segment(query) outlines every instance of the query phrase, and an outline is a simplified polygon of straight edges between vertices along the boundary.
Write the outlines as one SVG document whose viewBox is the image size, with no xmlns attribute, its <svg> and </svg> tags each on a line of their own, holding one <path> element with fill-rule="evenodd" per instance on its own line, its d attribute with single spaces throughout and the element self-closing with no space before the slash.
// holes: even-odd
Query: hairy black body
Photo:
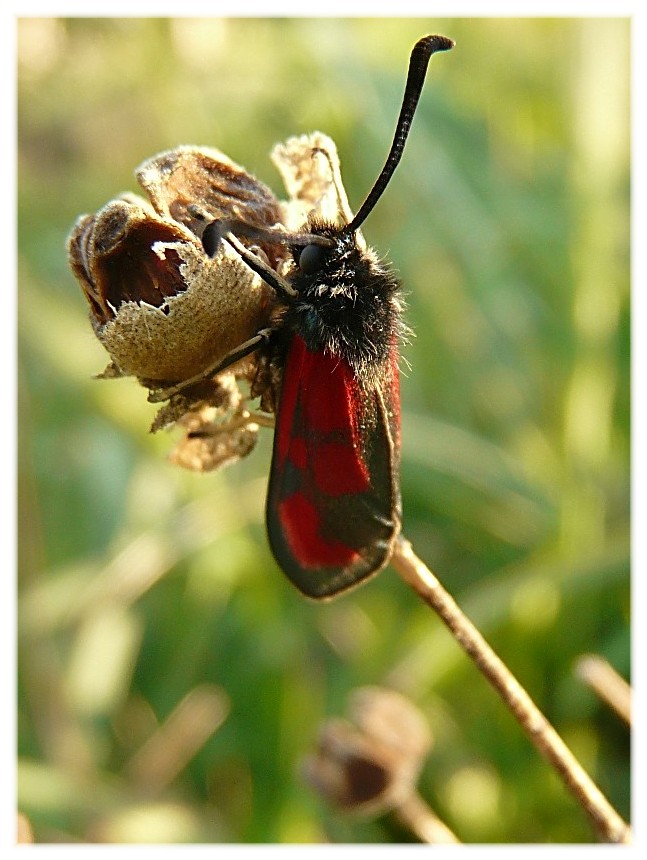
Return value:
<svg viewBox="0 0 647 860">
<path fill-rule="evenodd" d="M 295 266 L 286 279 L 297 295 L 282 296 L 285 307 L 280 330 L 282 339 L 289 340 L 294 333 L 300 334 L 311 352 L 323 351 L 335 355 L 343 355 L 358 377 L 367 381 L 389 356 L 393 343 L 403 332 L 401 317 L 403 305 L 399 280 L 373 251 L 359 247 L 355 234 L 349 234 L 330 224 L 308 224 L 307 233 L 329 238 L 335 243 L 332 248 L 318 247 L 317 268 L 312 273 L 299 267 L 304 248 L 294 247 Z"/>
</svg>

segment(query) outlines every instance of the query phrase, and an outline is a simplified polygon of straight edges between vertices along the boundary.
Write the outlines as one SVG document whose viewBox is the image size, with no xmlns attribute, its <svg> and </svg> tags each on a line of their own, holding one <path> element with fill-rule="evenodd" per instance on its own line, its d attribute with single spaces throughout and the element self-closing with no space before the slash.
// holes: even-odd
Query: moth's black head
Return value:
<svg viewBox="0 0 647 860">
<path fill-rule="evenodd" d="M 365 289 L 367 277 L 369 278 L 370 262 L 365 252 L 357 243 L 356 235 L 336 226 L 328 224 L 315 224 L 309 223 L 306 235 L 325 238 L 328 244 L 320 244 L 315 241 L 291 248 L 294 264 L 287 278 L 296 293 L 297 300 L 309 302 L 318 307 L 323 303 L 332 299 L 339 306 L 346 300 L 352 304 L 356 299 L 357 294 Z"/>
<path fill-rule="evenodd" d="M 295 263 L 302 274 L 311 275 L 315 274 L 324 268 L 330 256 L 330 249 L 314 244 L 310 244 L 296 250 L 295 257 Z"/>
<path fill-rule="evenodd" d="M 327 240 L 327 244 L 320 244 L 315 241 L 302 245 L 294 245 L 291 249 L 295 265 L 293 276 L 295 280 L 309 282 L 328 276 L 337 268 L 341 259 L 348 249 L 348 239 L 339 228 L 331 224 L 312 222 L 307 225 L 305 235 L 313 238 L 320 237 Z"/>
</svg>

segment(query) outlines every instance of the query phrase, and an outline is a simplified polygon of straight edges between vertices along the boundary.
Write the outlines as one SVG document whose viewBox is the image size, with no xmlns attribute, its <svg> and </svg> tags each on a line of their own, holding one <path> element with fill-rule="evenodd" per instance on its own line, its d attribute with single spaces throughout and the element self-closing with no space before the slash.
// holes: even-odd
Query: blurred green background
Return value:
<svg viewBox="0 0 647 860">
<path fill-rule="evenodd" d="M 31 19 L 18 23 L 19 151 L 19 802 L 40 842 L 393 842 L 411 839 L 389 816 L 366 822 L 336 816 L 304 785 L 298 769 L 326 716 L 344 714 L 348 692 L 363 684 L 394 684 L 426 713 L 436 741 L 421 778 L 420 791 L 464 842 L 593 842 L 584 815 L 444 628 L 389 568 L 364 587 L 327 605 L 306 602 L 277 570 L 264 537 L 263 506 L 271 446 L 269 430 L 249 459 L 217 474 L 196 476 L 166 462 L 173 438 L 147 433 L 155 410 L 134 380 L 93 381 L 109 360 L 91 330 L 82 293 L 67 268 L 64 240 L 77 216 L 136 186 L 132 171 L 145 157 L 182 143 L 215 145 L 282 194 L 268 154 L 275 141 L 319 128 L 336 139 L 351 204 L 358 207 L 384 161 L 397 117 L 410 47 L 425 32 L 454 37 L 455 51 L 434 57 L 403 162 L 363 232 L 403 275 L 415 337 L 404 350 L 402 485 L 405 533 L 520 680 L 621 814 L 629 816 L 629 733 L 624 725 L 572 672 L 581 653 L 598 653 L 629 678 L 629 21 L 620 19 Z"/>
</svg>

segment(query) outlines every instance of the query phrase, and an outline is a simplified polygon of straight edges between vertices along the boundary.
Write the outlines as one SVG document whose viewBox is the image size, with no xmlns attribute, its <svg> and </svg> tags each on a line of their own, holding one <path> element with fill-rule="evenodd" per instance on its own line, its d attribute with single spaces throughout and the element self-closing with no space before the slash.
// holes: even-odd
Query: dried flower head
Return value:
<svg viewBox="0 0 647 860">
<path fill-rule="evenodd" d="M 381 814 L 401 804 L 413 792 L 425 757 L 431 746 L 431 734 L 423 715 L 407 698 L 394 691 L 378 687 L 364 687 L 355 691 L 350 700 L 349 711 L 352 722 L 336 718 L 327 721 L 321 731 L 316 752 L 304 761 L 304 777 L 329 803 L 340 810 L 368 816 Z"/>
<path fill-rule="evenodd" d="M 112 359 L 102 377 L 134 376 L 160 400 L 168 399 L 153 424 L 153 431 L 177 423 L 186 434 L 171 458 L 181 465 L 203 471 L 244 456 L 253 448 L 258 428 L 235 382 L 239 379 L 256 380 L 251 394 L 265 394 L 261 407 L 272 410 L 271 379 L 252 354 L 215 378 L 212 371 L 229 353 L 272 322 L 274 291 L 245 264 L 228 242 L 222 242 L 214 258 L 204 253 L 201 238 L 205 223 L 212 220 L 236 219 L 258 227 L 299 228 L 313 211 L 331 221 L 350 212 L 339 176 L 339 165 L 334 143 L 324 135 L 316 133 L 275 146 L 272 157 L 286 184 L 289 200 L 281 203 L 267 187 L 216 149 L 183 146 L 148 159 L 135 173 L 148 199 L 128 193 L 111 201 L 95 214 L 80 216 L 68 240 L 69 261 L 89 304 L 92 327 Z M 284 246 L 241 239 L 278 272 L 284 271 L 290 253 Z"/>
<path fill-rule="evenodd" d="M 271 226 L 281 219 L 280 205 L 267 188 L 216 150 L 183 147 L 148 160 L 137 170 L 137 178 L 152 202 L 129 194 L 110 202 L 95 215 L 80 217 L 68 241 L 70 264 L 80 282 L 90 306 L 90 316 L 95 332 L 109 353 L 119 374 L 135 376 L 146 385 L 179 382 L 207 369 L 267 322 L 271 291 L 224 242 L 215 260 L 205 254 L 199 237 L 204 223 L 192 213 L 191 206 L 197 206 L 209 218 L 242 217 L 251 222 Z"/>
</svg>

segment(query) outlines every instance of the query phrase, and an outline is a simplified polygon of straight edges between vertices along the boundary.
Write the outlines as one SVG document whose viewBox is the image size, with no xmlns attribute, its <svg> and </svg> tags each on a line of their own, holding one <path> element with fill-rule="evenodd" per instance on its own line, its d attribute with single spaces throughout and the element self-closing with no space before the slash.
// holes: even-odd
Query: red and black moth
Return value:
<svg viewBox="0 0 647 860">
<path fill-rule="evenodd" d="M 382 171 L 359 211 L 347 224 L 339 225 L 310 219 L 301 232 L 291 233 L 234 220 L 208 221 L 201 237 L 206 252 L 214 256 L 221 240 L 230 243 L 248 265 L 274 289 L 282 310 L 277 324 L 258 333 L 227 356 L 215 373 L 257 350 L 262 350 L 269 363 L 282 371 L 266 511 L 268 537 L 275 559 L 292 582 L 308 597 L 329 598 L 374 575 L 388 563 L 401 528 L 401 504 L 399 482 L 400 416 L 398 349 L 403 330 L 400 285 L 388 267 L 356 238 L 358 230 L 381 196 L 401 158 L 432 53 L 453 48 L 453 40 L 431 34 L 419 40 L 412 50 L 404 96 L 392 146 Z M 237 237 L 255 238 L 266 244 L 274 242 L 289 246 L 294 262 L 284 278 L 238 241 Z"/>
</svg>

